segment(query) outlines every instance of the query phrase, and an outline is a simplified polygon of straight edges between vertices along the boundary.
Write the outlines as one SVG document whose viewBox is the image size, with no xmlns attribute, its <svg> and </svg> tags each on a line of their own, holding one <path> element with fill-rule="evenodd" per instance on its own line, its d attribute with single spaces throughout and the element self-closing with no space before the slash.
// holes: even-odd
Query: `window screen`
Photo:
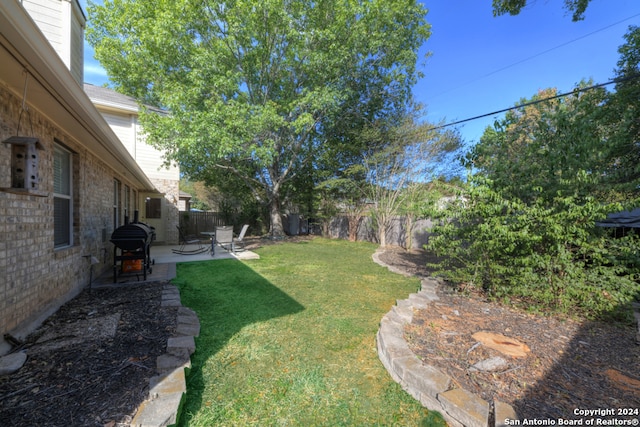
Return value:
<svg viewBox="0 0 640 427">
<path fill-rule="evenodd" d="M 162 198 L 146 198 L 146 218 L 157 219 L 161 219 L 162 203 Z"/>
<path fill-rule="evenodd" d="M 72 242 L 72 181 L 71 177 L 72 171 L 71 153 L 56 145 L 54 151 L 54 247 L 70 246 Z"/>
</svg>

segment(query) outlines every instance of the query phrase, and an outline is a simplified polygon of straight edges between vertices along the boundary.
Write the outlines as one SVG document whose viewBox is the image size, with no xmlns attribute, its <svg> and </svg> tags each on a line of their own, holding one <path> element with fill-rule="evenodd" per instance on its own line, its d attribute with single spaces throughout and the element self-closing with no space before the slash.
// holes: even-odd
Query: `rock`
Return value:
<svg viewBox="0 0 640 427">
<path fill-rule="evenodd" d="M 494 400 L 495 427 L 505 427 L 509 425 L 513 425 L 520 424 L 515 420 L 519 420 L 517 414 L 512 406 L 498 400 Z"/>
<path fill-rule="evenodd" d="M 191 363 L 190 356 L 189 352 L 185 349 L 175 349 L 172 354 L 165 354 L 161 355 L 156 358 L 156 366 L 158 371 L 162 373 L 170 371 L 177 368 L 191 368 Z"/>
<path fill-rule="evenodd" d="M 178 349 L 186 349 L 190 355 L 194 353 L 196 348 L 195 341 L 193 336 L 181 336 L 179 337 L 173 337 L 168 339 L 167 346 L 167 352 L 173 354 Z"/>
<path fill-rule="evenodd" d="M 459 421 L 462 425 L 469 427 L 488 427 L 489 409 L 489 404 L 478 396 L 462 389 L 453 389 L 438 395 L 438 399 L 441 403 L 444 410 L 455 419 Z"/>
<path fill-rule="evenodd" d="M 472 337 L 487 347 L 494 349 L 506 355 L 518 358 L 519 357 L 526 357 L 530 350 L 527 345 L 515 339 L 491 332 L 482 331 L 474 334 Z"/>
<path fill-rule="evenodd" d="M 616 387 L 625 391 L 636 394 L 640 393 L 640 381 L 636 379 L 629 377 L 614 369 L 608 369 L 605 373 L 610 382 Z"/>
<path fill-rule="evenodd" d="M 508 367 L 508 362 L 504 358 L 500 357 L 494 357 L 492 358 L 483 360 L 473 365 L 470 369 L 471 371 L 492 372 L 502 370 Z"/>
<path fill-rule="evenodd" d="M 8 375 L 13 373 L 19 370 L 23 366 L 26 361 L 27 357 L 26 352 L 17 352 L 4 356 L 0 357 L 0 375 Z"/>
<path fill-rule="evenodd" d="M 423 364 L 419 359 L 414 356 L 405 359 L 392 361 L 394 369 L 403 380 L 404 383 L 415 390 L 419 390 L 421 394 L 427 394 L 435 398 L 438 394 L 448 390 L 451 382 L 450 377 L 432 366 Z"/>
</svg>

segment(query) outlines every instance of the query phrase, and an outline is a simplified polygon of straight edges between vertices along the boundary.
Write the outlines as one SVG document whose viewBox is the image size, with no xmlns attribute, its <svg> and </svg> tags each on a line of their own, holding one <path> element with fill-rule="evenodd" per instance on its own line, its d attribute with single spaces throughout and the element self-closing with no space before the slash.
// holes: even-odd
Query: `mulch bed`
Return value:
<svg viewBox="0 0 640 427">
<path fill-rule="evenodd" d="M 586 417 L 574 414 L 574 409 L 631 409 L 637 412 L 640 408 L 640 346 L 635 341 L 636 327 L 602 322 L 566 319 L 555 316 L 535 315 L 487 301 L 481 294 L 461 295 L 450 289 L 440 289 L 439 300 L 426 309 L 416 310 L 412 323 L 405 328 L 405 338 L 413 352 L 426 363 L 438 368 L 451 377 L 455 387 L 463 388 L 491 402 L 495 399 L 512 405 L 521 419 L 580 419 Z M 416 275 L 429 276 L 426 266 L 428 255 L 422 251 L 405 251 L 401 249 L 388 249 L 380 255 L 382 261 Z M 498 333 L 526 344 L 530 350 L 526 357 L 510 357 L 478 343 L 471 335 L 480 331 Z M 508 364 L 493 372 L 476 371 L 472 367 L 475 363 L 501 356 Z"/>
<path fill-rule="evenodd" d="M 14 374 L 0 377 L 0 419 L 3 425 L 20 426 L 90 426 L 111 427 L 128 426 L 139 404 L 148 397 L 149 379 L 156 374 L 156 358 L 165 352 L 167 340 L 175 330 L 177 307 L 160 307 L 163 282 L 142 285 L 129 285 L 117 288 L 85 290 L 78 296 L 63 306 L 23 343 L 17 350 L 26 350 L 28 358 L 24 366 Z"/>
</svg>

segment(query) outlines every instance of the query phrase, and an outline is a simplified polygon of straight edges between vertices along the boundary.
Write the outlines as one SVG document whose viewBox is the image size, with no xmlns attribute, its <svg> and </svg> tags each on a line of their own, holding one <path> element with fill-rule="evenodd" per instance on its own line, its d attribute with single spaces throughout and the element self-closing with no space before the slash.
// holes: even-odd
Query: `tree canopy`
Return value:
<svg viewBox="0 0 640 427">
<path fill-rule="evenodd" d="M 488 128 L 478 144 L 471 150 L 470 163 L 482 174 L 491 178 L 493 186 L 510 195 L 529 202 L 542 194 L 546 196 L 568 191 L 572 193 L 578 191 L 582 195 L 600 192 L 602 182 L 605 178 L 604 171 L 610 145 L 606 143 L 605 128 L 600 119 L 600 107 L 606 98 L 606 90 L 601 87 L 581 92 L 574 92 L 570 95 L 558 98 L 556 89 L 542 90 L 530 99 L 520 100 L 525 106 L 509 111 L 503 120 L 497 121 L 493 128 Z M 588 87 L 589 82 L 582 82 L 577 89 Z"/>
<path fill-rule="evenodd" d="M 621 186 L 630 191 L 637 190 L 640 185 L 640 64 L 640 26 L 631 26 L 625 37 L 626 43 L 619 48 L 620 57 L 615 71 L 617 83 L 615 89 L 603 109 L 604 121 L 612 131 L 609 138 L 612 149 L 612 158 L 607 172 L 615 184 Z"/>
<path fill-rule="evenodd" d="M 416 67 L 418 49 L 429 36 L 431 30 L 425 20 L 426 10 L 414 0 L 313 1 L 266 0 L 258 2 L 246 0 L 105 0 L 103 6 L 90 2 L 87 38 L 117 89 L 146 103 L 168 110 L 169 115 L 143 114 L 141 118 L 149 142 L 167 151 L 169 159 L 178 161 L 182 170 L 193 179 L 216 183 L 222 180 L 236 180 L 238 191 L 247 191 L 270 208 L 272 234 L 281 234 L 280 205 L 285 188 L 299 175 L 307 172 L 316 158 L 331 150 L 338 159 L 345 152 L 358 150 L 352 137 L 354 130 L 396 114 L 405 109 L 418 74 Z"/>
<path fill-rule="evenodd" d="M 503 14 L 518 15 L 523 8 L 528 4 L 527 0 L 493 0 L 493 6 L 494 16 L 505 15 Z M 564 0 L 565 5 L 565 9 L 572 13 L 572 21 L 578 21 L 584 19 L 584 13 L 591 0 Z"/>
</svg>

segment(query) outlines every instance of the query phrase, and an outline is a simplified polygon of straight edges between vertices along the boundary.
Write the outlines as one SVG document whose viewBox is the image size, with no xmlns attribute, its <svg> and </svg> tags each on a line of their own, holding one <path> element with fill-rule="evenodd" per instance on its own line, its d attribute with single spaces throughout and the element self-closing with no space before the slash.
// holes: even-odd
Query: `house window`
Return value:
<svg viewBox="0 0 640 427">
<path fill-rule="evenodd" d="M 126 216 L 129 220 L 133 220 L 131 208 L 131 194 L 130 196 L 131 191 L 129 186 L 125 184 L 124 189 L 124 210 L 125 218 Z"/>
<path fill-rule="evenodd" d="M 73 196 L 72 173 L 72 154 L 60 146 L 55 144 L 54 149 L 54 247 L 59 248 L 73 245 Z"/>
<path fill-rule="evenodd" d="M 151 218 L 152 219 L 161 219 L 162 203 L 162 198 L 147 198 L 145 205 L 145 215 L 147 219 Z"/>
<path fill-rule="evenodd" d="M 121 203 L 120 198 L 121 183 L 116 179 L 114 179 L 113 186 L 113 230 L 117 229 L 120 225 L 120 207 Z"/>
</svg>

